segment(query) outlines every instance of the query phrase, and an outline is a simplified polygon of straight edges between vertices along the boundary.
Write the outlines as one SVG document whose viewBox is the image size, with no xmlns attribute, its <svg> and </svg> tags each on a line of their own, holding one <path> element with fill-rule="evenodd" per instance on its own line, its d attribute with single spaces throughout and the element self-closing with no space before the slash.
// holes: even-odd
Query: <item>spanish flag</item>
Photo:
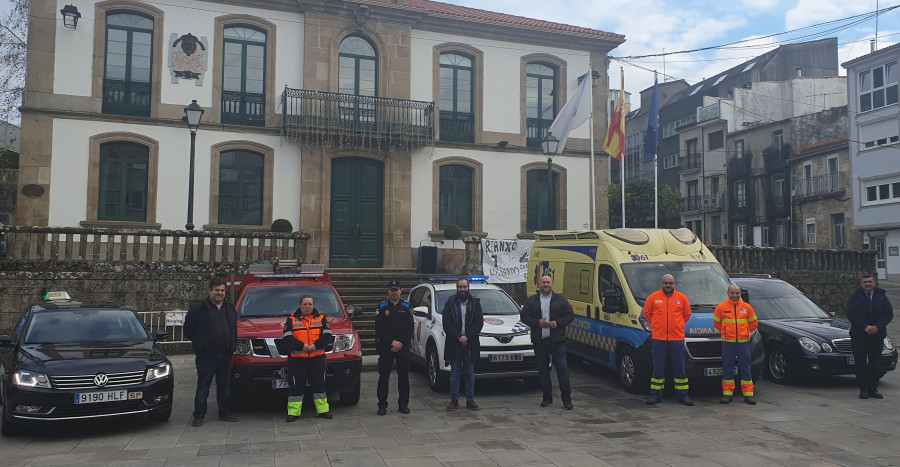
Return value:
<svg viewBox="0 0 900 467">
<path fill-rule="evenodd" d="M 609 127 L 608 133 L 601 149 L 618 161 L 622 162 L 625 152 L 625 137 L 624 94 L 624 70 L 621 70 L 621 89 Z"/>
</svg>

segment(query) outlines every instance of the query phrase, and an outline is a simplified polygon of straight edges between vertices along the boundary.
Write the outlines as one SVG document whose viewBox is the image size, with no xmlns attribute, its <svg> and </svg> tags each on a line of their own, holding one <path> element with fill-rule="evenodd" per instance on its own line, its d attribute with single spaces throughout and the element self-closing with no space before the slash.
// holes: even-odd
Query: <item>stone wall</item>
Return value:
<svg viewBox="0 0 900 467">
<path fill-rule="evenodd" d="M 237 273 L 246 268 L 246 264 L 119 262 L 115 263 L 96 261 L 21 261 L 0 259 L 0 333 L 7 333 L 25 308 L 40 301 L 47 291 L 67 291 L 72 298 L 81 301 L 109 301 L 121 303 L 140 311 L 186 310 L 194 303 L 206 297 L 209 279 L 215 276 L 223 277 L 228 274 Z"/>
</svg>

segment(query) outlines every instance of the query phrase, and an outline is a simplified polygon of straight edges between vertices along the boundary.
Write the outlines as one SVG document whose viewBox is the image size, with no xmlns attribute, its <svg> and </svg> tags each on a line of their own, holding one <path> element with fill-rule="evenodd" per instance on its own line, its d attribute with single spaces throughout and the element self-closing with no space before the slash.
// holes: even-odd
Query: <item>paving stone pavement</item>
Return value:
<svg viewBox="0 0 900 467">
<path fill-rule="evenodd" d="M 811 465 L 900 465 L 896 434 L 900 421 L 900 371 L 887 374 L 880 387 L 884 400 L 859 400 L 853 377 L 836 377 L 784 387 L 764 380 L 757 384 L 758 405 L 752 407 L 737 401 L 720 406 L 718 388 L 691 388 L 696 407 L 683 407 L 670 394 L 662 404 L 647 407 L 644 395 L 623 393 L 611 371 L 570 359 L 575 410 L 565 412 L 559 403 L 541 409 L 541 392 L 518 381 L 478 381 L 475 394 L 482 410 L 445 412 L 448 396 L 429 391 L 423 370 L 411 373 L 412 395 L 409 415 L 398 414 L 394 400 L 386 416 L 376 416 L 375 388 L 378 374 L 371 369 L 363 373 L 361 402 L 352 408 L 333 404 L 334 420 L 315 419 L 311 403 L 305 404 L 301 420 L 285 423 L 285 395 L 258 398 L 236 413 L 241 419 L 236 423 L 218 422 L 211 416 L 202 428 L 190 425 L 195 377 L 192 356 L 173 356 L 176 380 L 174 415 L 168 423 L 151 424 L 136 418 L 45 425 L 29 429 L 23 437 L 0 438 L 0 458 L 4 467 L 66 465 L 165 466 L 376 466 L 600 466 Z M 900 284 L 881 283 L 895 304 L 900 304 Z M 900 318 L 888 328 L 900 344 Z M 394 377 L 390 395 L 397 397 Z M 214 395 L 209 402 L 214 415 Z"/>
</svg>

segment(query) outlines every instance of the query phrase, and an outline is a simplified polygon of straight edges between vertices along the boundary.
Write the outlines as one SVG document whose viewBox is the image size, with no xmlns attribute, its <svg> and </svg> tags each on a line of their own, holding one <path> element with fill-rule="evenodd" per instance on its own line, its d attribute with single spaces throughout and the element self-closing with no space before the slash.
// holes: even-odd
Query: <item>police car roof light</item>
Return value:
<svg viewBox="0 0 900 467">
<path fill-rule="evenodd" d="M 470 282 L 486 282 L 488 276 L 478 276 L 456 275 L 434 275 L 429 277 L 429 281 L 436 282 L 444 282 L 457 281 L 460 279 L 466 279 Z"/>
</svg>

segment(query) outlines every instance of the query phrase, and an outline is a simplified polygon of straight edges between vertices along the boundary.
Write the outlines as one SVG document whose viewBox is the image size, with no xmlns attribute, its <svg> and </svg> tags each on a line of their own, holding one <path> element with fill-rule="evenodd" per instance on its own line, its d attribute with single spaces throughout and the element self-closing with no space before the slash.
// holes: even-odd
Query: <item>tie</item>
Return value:
<svg viewBox="0 0 900 467">
<path fill-rule="evenodd" d="M 869 293 L 867 293 L 868 301 L 870 308 L 872 304 L 872 294 L 870 291 Z"/>
</svg>

